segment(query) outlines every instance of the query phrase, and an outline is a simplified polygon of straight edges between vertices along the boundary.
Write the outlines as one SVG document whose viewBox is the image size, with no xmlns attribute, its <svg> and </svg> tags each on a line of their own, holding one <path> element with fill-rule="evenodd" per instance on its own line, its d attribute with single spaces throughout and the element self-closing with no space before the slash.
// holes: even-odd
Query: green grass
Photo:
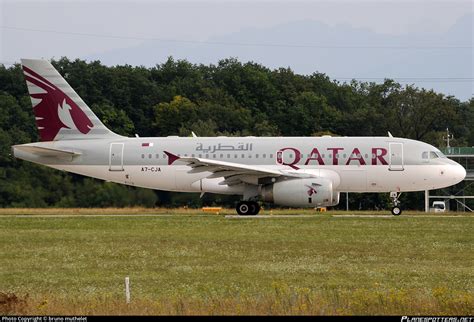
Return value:
<svg viewBox="0 0 474 322">
<path fill-rule="evenodd" d="M 1 210 L 0 218 L 0 292 L 13 293 L 23 298 L 28 293 L 26 304 L 12 307 L 0 306 L 0 313 L 61 314 L 182 314 L 448 314 L 465 315 L 474 313 L 474 235 L 474 216 L 449 217 L 442 215 L 427 218 L 414 215 L 385 218 L 335 218 L 331 212 L 308 218 L 230 219 L 214 215 L 191 215 L 197 211 L 170 211 L 180 215 L 169 217 L 86 217 L 99 211 L 90 209 L 82 216 L 62 218 L 20 217 L 33 211 Z M 132 305 L 124 305 L 124 276 L 131 276 Z M 122 213 L 109 210 L 104 213 Z M 68 211 L 56 210 L 59 214 Z"/>
</svg>

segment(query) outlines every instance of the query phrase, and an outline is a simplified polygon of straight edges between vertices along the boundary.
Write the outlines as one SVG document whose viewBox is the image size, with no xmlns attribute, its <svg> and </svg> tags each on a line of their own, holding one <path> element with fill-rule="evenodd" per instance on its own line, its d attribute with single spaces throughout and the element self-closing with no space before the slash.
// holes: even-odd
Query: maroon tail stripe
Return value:
<svg viewBox="0 0 474 322">
<path fill-rule="evenodd" d="M 50 90 L 51 90 L 51 88 L 46 88 L 46 85 L 43 83 L 34 78 L 25 75 L 25 79 L 30 82 L 39 87 L 47 91 Z M 31 96 L 35 95 L 37 94 L 33 94 Z M 54 91 L 56 89 L 54 88 L 53 88 Z"/>
<path fill-rule="evenodd" d="M 59 88 L 32 70 L 25 66 L 23 66 L 23 70 L 25 71 L 31 75 L 37 78 L 43 82 L 57 90 L 59 89 Z"/>
</svg>

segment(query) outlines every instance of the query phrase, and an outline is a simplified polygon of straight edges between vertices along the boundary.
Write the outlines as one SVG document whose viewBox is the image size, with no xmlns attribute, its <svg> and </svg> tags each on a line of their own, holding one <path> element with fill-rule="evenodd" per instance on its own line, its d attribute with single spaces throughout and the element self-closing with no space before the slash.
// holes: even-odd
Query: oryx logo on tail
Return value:
<svg viewBox="0 0 474 322">
<path fill-rule="evenodd" d="M 36 123 L 42 141 L 50 141 L 54 140 L 58 133 L 62 128 L 76 130 L 83 134 L 87 134 L 93 128 L 93 124 L 89 118 L 79 106 L 60 89 L 55 85 L 26 66 L 23 66 L 26 80 L 31 84 L 43 90 L 45 92 L 29 92 L 32 99 L 34 111 L 36 118 Z"/>
</svg>

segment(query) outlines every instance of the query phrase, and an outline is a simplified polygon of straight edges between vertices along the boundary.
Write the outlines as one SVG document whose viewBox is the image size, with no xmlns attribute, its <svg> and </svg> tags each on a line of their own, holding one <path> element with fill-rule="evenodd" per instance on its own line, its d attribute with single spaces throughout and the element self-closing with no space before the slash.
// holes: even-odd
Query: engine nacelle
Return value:
<svg viewBox="0 0 474 322">
<path fill-rule="evenodd" d="M 261 195 L 264 201 L 273 203 L 277 205 L 296 207 L 306 207 L 333 206 L 339 204 L 339 192 L 333 192 L 333 181 L 327 178 L 303 178 L 301 179 L 290 179 L 263 186 L 261 190 Z"/>
</svg>

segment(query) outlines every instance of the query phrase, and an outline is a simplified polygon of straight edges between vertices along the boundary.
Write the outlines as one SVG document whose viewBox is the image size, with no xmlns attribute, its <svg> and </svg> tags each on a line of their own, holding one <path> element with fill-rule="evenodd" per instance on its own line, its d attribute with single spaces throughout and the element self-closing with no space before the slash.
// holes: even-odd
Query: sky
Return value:
<svg viewBox="0 0 474 322">
<path fill-rule="evenodd" d="M 52 59 L 64 56 L 89 60 L 97 59 L 108 65 L 125 64 L 151 66 L 162 63 L 170 56 L 200 64 L 217 63 L 220 59 L 235 57 L 242 61 L 255 61 L 270 68 L 289 67 L 301 74 L 320 72 L 344 82 L 352 78 L 371 81 L 381 81 L 385 78 L 392 78 L 404 84 L 413 84 L 456 97 L 464 101 L 472 98 L 474 81 L 473 41 L 474 2 L 457 0 L 447 1 L 409 0 L 391 1 L 386 0 L 372 1 L 348 0 L 318 1 L 232 1 L 228 0 L 212 1 L 187 0 L 169 1 L 91 1 L 87 0 L 65 1 L 44 1 L 0 0 L 0 63 L 9 64 L 23 57 Z"/>
</svg>

